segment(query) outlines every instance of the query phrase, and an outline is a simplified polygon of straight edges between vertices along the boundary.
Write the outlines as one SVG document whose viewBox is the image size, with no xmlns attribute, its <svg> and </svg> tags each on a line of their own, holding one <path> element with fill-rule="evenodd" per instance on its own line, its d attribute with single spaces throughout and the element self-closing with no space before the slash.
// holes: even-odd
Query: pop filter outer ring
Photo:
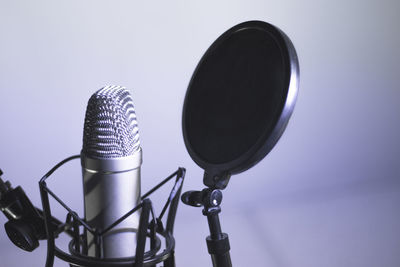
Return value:
<svg viewBox="0 0 400 267">
<path fill-rule="evenodd" d="M 242 172 L 255 165 L 269 153 L 283 133 L 293 111 L 297 96 L 299 76 L 299 66 L 296 51 L 290 39 L 278 28 L 268 23 L 260 21 L 249 21 L 237 25 L 226 31 L 213 43 L 202 57 L 193 74 L 187 90 L 183 107 L 182 121 L 184 142 L 189 153 L 194 162 L 205 170 L 204 182 L 207 186 L 222 189 L 227 185 L 230 175 Z M 229 94 L 241 95 L 233 98 L 240 103 L 230 103 L 228 107 L 232 110 L 232 105 L 238 105 L 242 102 L 241 97 L 254 101 L 246 92 L 251 91 L 246 89 L 245 92 L 231 92 L 243 90 L 243 86 L 234 84 L 240 83 L 243 79 L 245 86 L 256 87 L 257 92 L 267 97 L 274 94 L 274 100 L 268 100 L 263 103 L 256 100 L 261 109 L 269 111 L 259 116 L 264 116 L 261 120 L 268 120 L 267 126 L 256 125 L 257 135 L 246 141 L 248 146 L 238 152 L 231 153 L 218 150 L 219 142 L 223 142 L 221 150 L 230 150 L 230 146 L 240 146 L 241 139 L 230 143 L 223 138 L 218 130 L 219 122 L 232 121 L 232 140 L 242 138 L 247 134 L 241 135 L 240 128 L 233 127 L 234 119 L 219 114 L 224 112 L 224 97 L 220 94 Z M 244 57 L 248 54 L 239 55 L 244 51 L 252 50 L 253 46 L 260 51 L 250 52 L 252 59 L 248 59 L 250 72 L 241 65 Z M 229 69 L 238 62 L 239 70 L 235 72 L 225 72 L 220 69 Z M 220 121 L 214 121 L 210 128 L 210 121 L 215 120 L 213 111 L 217 110 L 216 117 L 224 118 Z M 234 54 L 225 55 L 233 45 L 236 49 Z M 266 59 L 259 63 L 258 52 Z M 222 106 L 215 109 L 216 101 L 220 101 Z M 269 60 L 269 55 L 273 58 L 272 63 L 261 63 Z M 254 112 L 246 115 L 248 120 L 252 120 L 251 116 Z M 265 108 L 265 104 L 271 104 L 272 109 Z M 212 111 L 206 108 L 210 101 Z M 231 85 L 231 88 L 222 88 L 227 84 Z M 258 64 L 252 67 L 252 60 Z M 258 76 L 253 76 L 254 72 L 259 72 Z M 233 77 L 240 73 L 243 77 Z M 270 80 L 274 81 L 272 85 L 268 84 Z M 235 112 L 226 116 L 235 116 Z M 220 99 L 215 100 L 216 94 Z M 225 93 L 218 93 L 219 89 Z M 250 104 L 251 108 L 255 108 Z"/>
</svg>

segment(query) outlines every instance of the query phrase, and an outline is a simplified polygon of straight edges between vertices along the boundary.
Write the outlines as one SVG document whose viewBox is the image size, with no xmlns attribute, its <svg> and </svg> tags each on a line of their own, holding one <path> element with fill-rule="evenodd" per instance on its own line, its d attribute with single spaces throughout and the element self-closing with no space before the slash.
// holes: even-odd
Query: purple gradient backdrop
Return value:
<svg viewBox="0 0 400 267">
<path fill-rule="evenodd" d="M 129 1 L 14 1 L 0 1 L 0 124 L 0 166 L 14 185 L 22 185 L 35 204 L 40 205 L 38 180 L 46 171 L 63 158 L 80 152 L 86 103 L 93 92 L 104 85 L 117 84 L 130 88 L 136 108 L 144 154 L 142 169 L 143 192 L 180 166 L 188 168 L 185 189 L 202 189 L 201 169 L 192 162 L 185 149 L 181 132 L 181 109 L 187 85 L 197 62 L 208 47 L 220 34 L 237 23 L 255 19 L 267 21 L 281 28 L 292 39 L 299 56 L 301 72 L 299 98 L 292 118 L 285 133 L 268 157 L 249 171 L 233 177 L 224 195 L 222 219 L 223 228 L 230 236 L 233 266 L 308 267 L 371 267 L 375 266 L 400 267 L 400 180 L 400 120 L 400 86 L 399 77 L 400 45 L 398 1 L 184 1 L 137 2 Z M 207 234 L 207 223 L 200 210 L 180 205 L 175 229 L 177 266 L 211 266 L 204 239 Z M 78 211 L 83 212 L 80 164 L 75 162 L 60 172 L 50 186 Z M 0 267 L 44 266 L 46 243 L 33 253 L 22 252 L 8 241 L 4 231 L 0 229 Z M 159 212 L 162 196 L 153 199 Z M 65 212 L 56 208 L 56 215 L 63 219 Z M 0 224 L 5 224 L 5 217 L 0 216 Z M 58 261 L 54 266 L 68 266 Z"/>
</svg>

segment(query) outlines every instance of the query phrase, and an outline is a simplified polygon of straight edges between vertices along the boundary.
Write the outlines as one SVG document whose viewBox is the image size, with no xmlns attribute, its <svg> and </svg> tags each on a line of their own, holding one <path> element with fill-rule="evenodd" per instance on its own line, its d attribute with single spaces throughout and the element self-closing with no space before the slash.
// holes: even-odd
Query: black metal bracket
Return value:
<svg viewBox="0 0 400 267">
<path fill-rule="evenodd" d="M 227 234 L 222 232 L 219 217 L 219 213 L 221 212 L 222 192 L 218 189 L 207 188 L 200 191 L 188 191 L 183 194 L 181 198 L 182 202 L 188 205 L 196 207 L 203 207 L 202 214 L 207 217 L 210 233 L 211 234 L 206 239 L 209 255 L 211 256 L 214 267 L 232 267 L 232 265 L 229 251 L 230 249 L 229 239 Z"/>
<path fill-rule="evenodd" d="M 203 183 L 210 188 L 223 189 L 225 189 L 228 184 L 231 177 L 231 174 L 228 172 L 224 172 L 216 171 L 211 169 L 207 169 L 204 173 L 203 179 Z"/>
<path fill-rule="evenodd" d="M 41 178 L 39 185 L 42 203 L 43 211 L 34 207 L 28 198 L 20 187 L 13 189 L 8 181 L 4 182 L 0 179 L 0 207 L 11 223 L 20 222 L 21 217 L 29 219 L 22 225 L 18 224 L 11 230 L 16 230 L 15 235 L 19 235 L 27 229 L 33 228 L 36 239 L 47 239 L 47 250 L 46 267 L 53 267 L 55 256 L 75 267 L 155 267 L 157 263 L 163 262 L 165 267 L 175 267 L 174 253 L 175 245 L 175 240 L 173 236 L 173 228 L 186 170 L 181 167 L 141 197 L 141 201 L 138 206 L 134 207 L 128 212 L 105 229 L 101 231 L 94 229 L 74 211 L 65 204 L 46 184 L 47 179 L 60 167 L 71 160 L 80 159 L 80 155 L 75 155 L 60 162 Z M 137 232 L 136 250 L 132 253 L 134 257 L 118 258 L 102 258 L 102 236 L 130 215 L 141 209 L 139 225 Z M 160 215 L 156 216 L 149 196 L 175 177 L 175 182 Z M 50 197 L 67 210 L 66 222 L 64 223 L 51 216 Z M 57 247 L 55 240 L 62 231 L 72 238 L 69 244 L 69 251 L 66 252 Z M 86 237 L 87 232 L 93 233 L 96 251 L 96 257 L 88 256 Z M 25 239 L 31 243 L 25 244 L 15 244 L 26 250 L 37 248 L 38 242 L 31 242 L 31 235 L 26 235 Z M 162 219 L 167 212 L 166 227 L 163 226 Z M 150 240 L 150 249 L 146 251 L 146 239 Z M 160 252 L 162 238 L 166 243 Z M 38 226 L 42 230 L 39 236 L 37 230 Z M 36 218 L 35 225 L 29 218 Z M 0 169 L 0 177 L 2 172 Z"/>
</svg>

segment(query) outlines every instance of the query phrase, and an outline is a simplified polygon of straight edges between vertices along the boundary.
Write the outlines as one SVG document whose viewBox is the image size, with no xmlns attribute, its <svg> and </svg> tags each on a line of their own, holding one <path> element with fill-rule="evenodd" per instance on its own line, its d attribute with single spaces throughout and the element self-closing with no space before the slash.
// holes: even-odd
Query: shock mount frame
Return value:
<svg viewBox="0 0 400 267">
<path fill-rule="evenodd" d="M 136 206 L 105 229 L 101 230 L 95 229 L 86 223 L 84 219 L 80 218 L 76 212 L 69 207 L 48 187 L 46 181 L 59 167 L 72 160 L 80 158 L 78 154 L 62 160 L 40 179 L 39 186 L 43 210 L 42 215 L 44 219 L 47 238 L 47 255 L 45 267 L 53 267 L 55 257 L 69 263 L 71 267 L 155 267 L 157 263 L 163 262 L 165 267 L 175 267 L 175 260 L 174 256 L 175 240 L 173 236 L 173 230 L 176 214 L 186 170 L 184 168 L 180 168 L 150 190 L 141 197 L 141 202 Z M 102 237 L 117 225 L 132 214 L 140 210 L 141 212 L 139 226 L 137 230 L 137 243 L 135 253 L 133 257 L 118 258 L 102 258 Z M 175 183 L 163 208 L 159 216 L 156 217 L 151 201 L 148 197 L 157 190 L 176 176 Z M 65 223 L 59 222 L 56 228 L 54 221 L 58 221 L 52 215 L 50 206 L 49 195 L 68 211 Z M 62 231 L 72 237 L 69 246 L 69 252 L 65 252 L 57 246 L 55 240 Z M 94 244 L 97 257 L 87 256 L 88 249 L 86 239 L 87 231 L 94 235 Z M 161 220 L 168 208 L 168 213 L 166 221 L 166 227 L 164 227 Z M 161 244 L 161 238 L 165 240 L 165 246 L 164 250 L 160 252 Z M 146 239 L 150 239 L 150 249 L 146 251 Z"/>
</svg>

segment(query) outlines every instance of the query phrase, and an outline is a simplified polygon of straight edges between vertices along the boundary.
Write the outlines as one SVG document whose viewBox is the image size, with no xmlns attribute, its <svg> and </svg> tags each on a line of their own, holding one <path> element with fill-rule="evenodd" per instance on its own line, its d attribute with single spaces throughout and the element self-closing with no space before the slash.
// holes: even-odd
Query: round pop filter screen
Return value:
<svg viewBox="0 0 400 267">
<path fill-rule="evenodd" d="M 228 30 L 213 43 L 202 58 L 193 75 L 186 94 L 183 112 L 183 133 L 186 146 L 193 160 L 206 171 L 216 173 L 228 172 L 232 174 L 248 169 L 264 157 L 273 147 L 283 132 L 292 111 L 297 93 L 298 65 L 296 53 L 292 44 L 284 33 L 270 24 L 259 21 L 250 21 L 238 25 Z"/>
</svg>

